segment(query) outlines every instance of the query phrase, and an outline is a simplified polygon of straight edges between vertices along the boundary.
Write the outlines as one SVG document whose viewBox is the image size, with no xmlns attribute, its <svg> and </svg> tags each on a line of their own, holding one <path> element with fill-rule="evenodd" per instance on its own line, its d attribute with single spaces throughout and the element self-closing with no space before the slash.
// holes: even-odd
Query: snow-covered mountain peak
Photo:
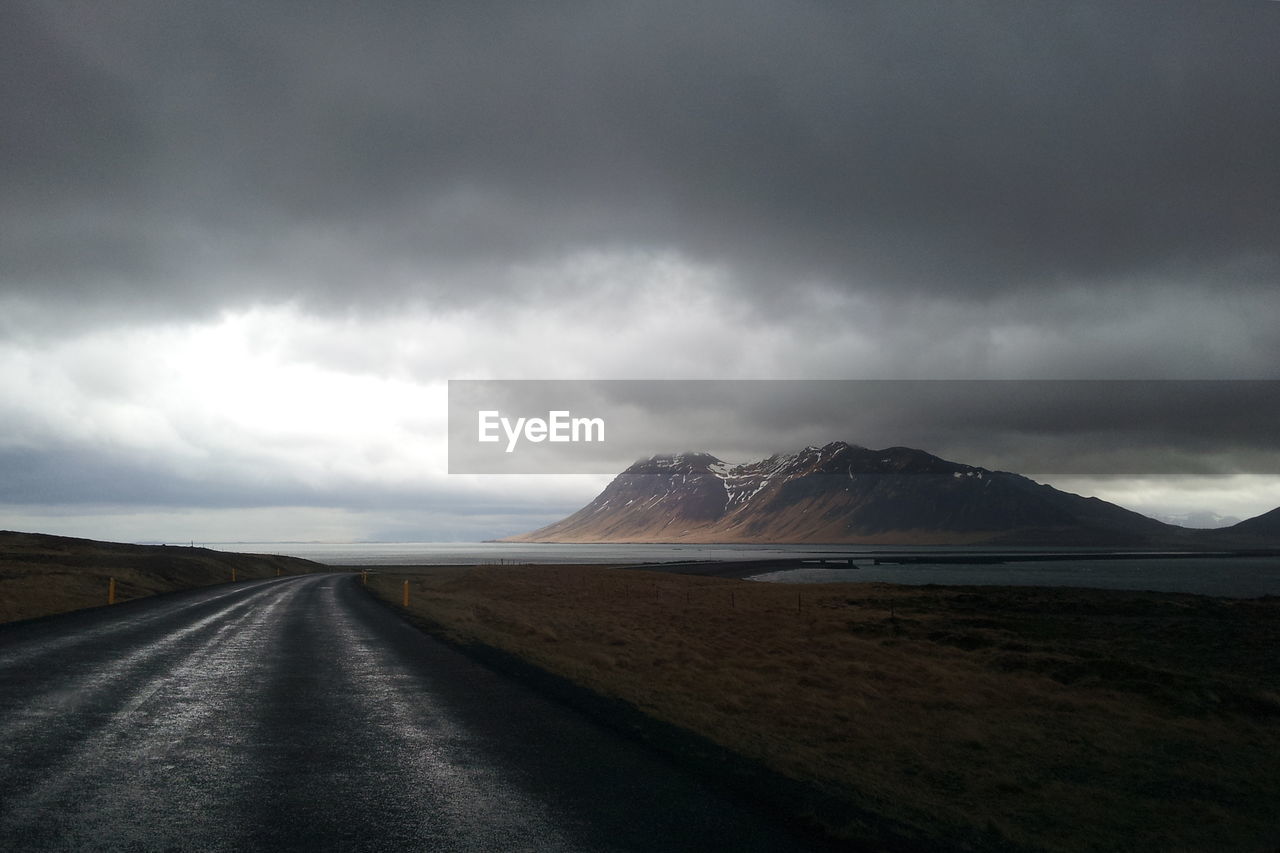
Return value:
<svg viewBox="0 0 1280 853">
<path fill-rule="evenodd" d="M 712 466 L 724 464 L 721 460 L 704 451 L 691 451 L 673 454 L 659 454 L 638 461 L 628 468 L 626 472 L 637 473 L 644 472 L 655 473 L 665 471 L 701 469 L 706 469 Z"/>
<path fill-rule="evenodd" d="M 1178 530 L 1099 500 L 1081 498 L 1016 475 L 953 462 L 916 449 L 898 446 L 875 450 L 838 441 L 748 463 L 729 464 L 706 452 L 659 455 L 638 461 L 613 480 L 595 500 L 568 518 L 521 538 L 530 541 L 757 541 L 973 543 L 978 542 L 1043 542 L 1130 545 L 1177 540 Z"/>
</svg>

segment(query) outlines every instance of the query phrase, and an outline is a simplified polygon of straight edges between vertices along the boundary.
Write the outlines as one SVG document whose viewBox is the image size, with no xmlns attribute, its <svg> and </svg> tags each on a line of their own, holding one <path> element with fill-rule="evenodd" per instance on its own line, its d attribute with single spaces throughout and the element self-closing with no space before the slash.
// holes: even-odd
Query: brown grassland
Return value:
<svg viewBox="0 0 1280 853">
<path fill-rule="evenodd" d="M 410 580 L 410 616 L 454 642 L 504 650 L 544 670 L 703 737 L 844 807 L 816 809 L 806 817 L 838 839 L 873 839 L 873 847 L 1083 851 L 1272 850 L 1280 840 L 1280 599 L 1220 600 L 1188 595 L 1074 589 L 898 586 L 883 584 L 785 585 L 593 567 L 442 567 L 372 573 L 369 587 L 398 607 L 404 579 Z"/>
<path fill-rule="evenodd" d="M 107 604 L 109 578 L 116 578 L 116 602 L 121 602 L 151 595 L 230 581 L 234 569 L 236 579 L 242 580 L 303 573 L 328 568 L 317 563 L 290 557 L 230 553 L 201 548 L 129 545 L 39 534 L 0 531 L 0 622 L 21 620 Z"/>
</svg>

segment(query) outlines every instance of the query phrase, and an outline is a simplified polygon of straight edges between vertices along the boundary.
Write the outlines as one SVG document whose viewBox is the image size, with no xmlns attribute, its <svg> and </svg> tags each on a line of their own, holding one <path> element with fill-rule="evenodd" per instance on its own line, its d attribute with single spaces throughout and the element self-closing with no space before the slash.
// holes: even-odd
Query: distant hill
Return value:
<svg viewBox="0 0 1280 853">
<path fill-rule="evenodd" d="M 704 452 L 657 456 L 637 462 L 616 477 L 591 503 L 557 523 L 507 540 L 519 542 L 862 543 L 875 544 L 988 544 L 1123 547 L 1216 547 L 1215 531 L 1194 531 L 1160 522 L 1107 502 L 1064 492 L 1021 476 L 948 461 L 920 450 L 903 447 L 873 450 L 840 441 L 733 467 Z"/>
<path fill-rule="evenodd" d="M 115 577 L 117 602 L 159 593 L 232 581 L 233 574 L 238 581 L 327 570 L 327 566 L 303 559 L 285 556 L 245 554 L 182 546 L 124 544 L 35 533 L 0 531 L 0 623 L 106 604 L 109 580 Z"/>
<path fill-rule="evenodd" d="M 1221 533 L 1235 538 L 1255 540 L 1270 544 L 1280 543 L 1280 507 L 1238 523 L 1222 530 Z"/>
</svg>

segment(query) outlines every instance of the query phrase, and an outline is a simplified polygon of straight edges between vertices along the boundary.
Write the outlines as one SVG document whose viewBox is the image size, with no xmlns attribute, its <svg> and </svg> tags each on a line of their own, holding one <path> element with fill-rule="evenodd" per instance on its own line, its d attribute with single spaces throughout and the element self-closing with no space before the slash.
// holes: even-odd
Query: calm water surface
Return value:
<svg viewBox="0 0 1280 853">
<path fill-rule="evenodd" d="M 957 584 L 1027 586 L 1057 586 L 1176 592 L 1233 597 L 1255 597 L 1280 594 L 1280 557 L 1236 557 L 1232 558 L 1205 558 L 1098 560 L 1070 560 L 1035 562 L 1011 562 L 994 565 L 970 565 L 920 564 L 907 566 L 861 565 L 855 569 L 802 569 L 761 574 L 755 580 L 795 583 L 869 582 L 878 581 L 907 584 Z"/>
<path fill-rule="evenodd" d="M 943 555 L 969 552 L 996 553 L 992 548 L 848 546 L 652 545 L 580 545 L 500 543 L 208 543 L 221 550 L 292 555 L 336 566 L 389 565 L 477 565 L 530 563 L 625 564 L 721 560 L 800 559 L 822 557 L 853 559 L 855 568 L 807 568 L 778 572 L 764 571 L 754 579 L 764 581 L 817 583 L 878 581 L 907 584 L 957 584 L 1063 586 L 1180 592 L 1237 597 L 1280 595 L 1280 557 L 1199 557 L 1092 560 L 1015 561 L 991 565 L 944 564 L 874 565 L 875 555 L 891 551 L 898 554 Z M 1059 554 L 1065 549 L 1041 549 Z M 1023 548 L 1018 553 L 1035 551 Z"/>
<path fill-rule="evenodd" d="M 505 563 L 592 564 L 690 561 L 714 559 L 725 560 L 765 559 L 851 552 L 865 553 L 875 549 L 849 547 L 709 545 L 633 545 L 629 544 L 583 545 L 508 543 L 446 543 L 424 542 L 396 543 L 208 543 L 210 547 L 222 550 L 291 555 L 333 565 L 479 565 Z"/>
</svg>

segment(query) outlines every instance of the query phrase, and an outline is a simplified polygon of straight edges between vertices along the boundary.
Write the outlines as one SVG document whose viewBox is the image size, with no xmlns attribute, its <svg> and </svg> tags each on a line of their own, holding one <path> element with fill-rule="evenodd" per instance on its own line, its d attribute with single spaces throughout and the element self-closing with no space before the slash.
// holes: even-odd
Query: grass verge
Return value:
<svg viewBox="0 0 1280 853">
<path fill-rule="evenodd" d="M 450 568 L 369 575 L 371 589 L 398 606 L 404 580 L 410 581 L 410 614 L 453 642 L 484 646 L 691 737 L 676 752 L 704 742 L 746 762 L 728 772 L 759 765 L 791 814 L 820 825 L 832 837 L 893 849 L 978 849 L 1183 851 L 1272 849 L 1280 838 L 1275 806 L 1280 797 L 1280 674 L 1280 599 L 1238 601 L 1172 594 L 1046 588 L 910 587 L 875 584 L 796 586 L 575 566 Z"/>
<path fill-rule="evenodd" d="M 220 552 L 204 548 L 130 545 L 40 534 L 0 531 L 0 622 L 18 621 L 106 604 L 110 578 L 116 578 L 116 602 L 233 580 L 249 580 L 327 570 L 326 566 L 299 558 Z"/>
</svg>

